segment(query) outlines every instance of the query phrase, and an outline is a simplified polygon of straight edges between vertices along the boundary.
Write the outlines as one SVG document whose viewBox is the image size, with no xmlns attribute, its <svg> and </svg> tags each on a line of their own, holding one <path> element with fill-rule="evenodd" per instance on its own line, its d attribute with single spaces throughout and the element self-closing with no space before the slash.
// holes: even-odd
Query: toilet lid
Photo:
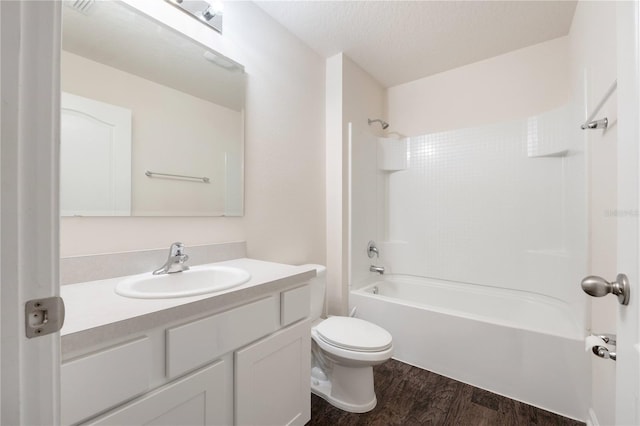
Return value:
<svg viewBox="0 0 640 426">
<path fill-rule="evenodd" d="M 368 352 L 372 352 L 385 350 L 392 346 L 392 337 L 390 333 L 384 329 L 376 325 L 364 320 L 356 318 L 335 316 L 327 319 L 323 321 L 315 327 L 318 336 L 331 345 L 350 350 Z"/>
</svg>

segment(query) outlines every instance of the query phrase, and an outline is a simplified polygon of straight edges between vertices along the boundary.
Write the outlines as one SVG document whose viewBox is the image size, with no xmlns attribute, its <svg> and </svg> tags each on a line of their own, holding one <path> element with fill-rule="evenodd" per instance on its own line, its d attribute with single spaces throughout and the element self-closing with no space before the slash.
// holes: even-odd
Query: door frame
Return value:
<svg viewBox="0 0 640 426">
<path fill-rule="evenodd" d="M 0 125 L 1 131 L 0 164 L 1 187 L 0 194 L 0 310 L 2 317 L 0 332 L 0 424 L 60 424 L 59 384 L 60 374 L 60 332 L 29 339 L 25 332 L 25 303 L 29 300 L 59 295 L 59 213 L 58 190 L 59 127 L 61 10 L 62 1 L 0 1 L 0 97 Z"/>
<path fill-rule="evenodd" d="M 640 317 L 640 262 L 639 258 L 640 222 L 640 175 L 638 171 L 640 160 L 640 4 L 635 0 L 630 2 L 617 2 L 618 110 L 618 155 L 617 174 L 618 207 L 620 214 L 617 235 L 618 243 L 617 254 L 618 272 L 628 274 L 631 288 L 631 299 L 627 306 L 619 305 L 617 317 L 617 330 L 616 393 L 615 397 L 616 411 L 616 424 L 640 424 L 640 357 L 638 345 L 640 341 L 639 327 Z"/>
</svg>

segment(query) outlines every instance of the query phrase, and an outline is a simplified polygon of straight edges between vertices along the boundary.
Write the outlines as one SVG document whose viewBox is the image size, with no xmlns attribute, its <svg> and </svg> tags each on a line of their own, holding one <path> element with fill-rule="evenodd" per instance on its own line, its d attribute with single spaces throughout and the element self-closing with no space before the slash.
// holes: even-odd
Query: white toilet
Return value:
<svg viewBox="0 0 640 426">
<path fill-rule="evenodd" d="M 304 265 L 316 268 L 317 276 L 310 283 L 311 297 L 311 307 L 310 316 L 313 322 L 311 332 L 312 342 L 311 391 L 336 407 L 350 412 L 361 413 L 372 410 L 377 402 L 374 390 L 373 366 L 390 359 L 393 353 L 392 336 L 382 328 L 365 320 L 349 317 L 334 316 L 323 320 L 321 316 L 325 297 L 326 281 L 326 268 L 321 265 Z"/>
</svg>

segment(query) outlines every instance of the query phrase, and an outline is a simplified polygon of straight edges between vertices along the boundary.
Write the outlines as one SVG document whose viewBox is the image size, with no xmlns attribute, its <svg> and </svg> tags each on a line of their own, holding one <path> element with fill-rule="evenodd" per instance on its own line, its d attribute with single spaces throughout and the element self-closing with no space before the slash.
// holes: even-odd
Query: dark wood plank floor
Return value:
<svg viewBox="0 0 640 426">
<path fill-rule="evenodd" d="M 307 425 L 346 425 L 370 426 L 405 425 L 533 425 L 584 425 L 584 424 L 478 388 L 393 360 L 374 367 L 376 395 L 378 400 L 376 408 L 368 413 L 360 414 L 347 413 L 332 406 L 319 397 L 312 395 L 311 420 Z"/>
</svg>

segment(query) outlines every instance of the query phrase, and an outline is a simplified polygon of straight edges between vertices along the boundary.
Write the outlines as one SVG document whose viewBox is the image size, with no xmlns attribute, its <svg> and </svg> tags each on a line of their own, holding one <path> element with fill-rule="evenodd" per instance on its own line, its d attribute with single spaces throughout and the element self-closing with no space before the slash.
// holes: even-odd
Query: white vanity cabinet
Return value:
<svg viewBox="0 0 640 426">
<path fill-rule="evenodd" d="M 105 342 L 63 362 L 61 372 L 62 424 L 119 425 L 249 425 L 305 424 L 310 418 L 310 333 L 308 285 L 298 285 L 231 308 L 178 321 L 132 336 L 127 341 L 110 344 Z"/>
<path fill-rule="evenodd" d="M 310 419 L 310 362 L 309 355 L 311 351 L 310 336 L 310 326 L 308 321 L 302 321 L 235 352 L 235 416 L 236 424 L 243 425 L 305 425 Z"/>
<path fill-rule="evenodd" d="M 280 322 L 285 328 L 235 352 L 235 420 L 238 425 L 305 425 L 310 419 L 310 361 L 311 345 L 309 320 L 299 321 L 309 316 L 309 286 L 305 285 L 280 293 Z"/>
<path fill-rule="evenodd" d="M 116 425 L 228 425 L 228 412 L 225 402 L 224 394 L 229 385 L 225 380 L 225 362 L 221 360 L 183 378 L 174 381 L 133 401 L 111 411 L 106 414 L 86 423 L 88 425 L 99 425 L 103 426 Z"/>
</svg>

